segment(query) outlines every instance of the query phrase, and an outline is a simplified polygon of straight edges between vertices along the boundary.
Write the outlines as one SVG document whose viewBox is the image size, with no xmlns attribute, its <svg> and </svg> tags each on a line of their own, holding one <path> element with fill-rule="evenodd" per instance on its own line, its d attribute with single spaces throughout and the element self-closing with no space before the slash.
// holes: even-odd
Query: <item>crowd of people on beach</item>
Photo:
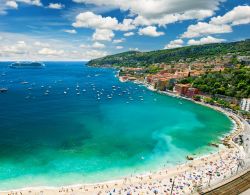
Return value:
<svg viewBox="0 0 250 195">
<path fill-rule="evenodd" d="M 192 194 L 200 191 L 222 181 L 236 174 L 242 167 L 242 163 L 243 153 L 233 147 L 229 152 L 225 151 L 225 150 L 211 156 L 201 158 L 199 162 L 189 162 L 183 165 L 178 166 L 175 171 L 167 169 L 141 176 L 135 176 L 125 177 L 122 181 L 92 185 L 83 185 L 76 187 L 65 187 L 58 189 L 57 194 L 64 194 L 77 195 L 81 194 L 112 195 L 126 194 L 124 195 L 146 195 L 167 194 L 165 195 Z M 31 190 L 31 191 L 8 193 L 12 195 L 19 194 L 37 194 L 41 195 L 46 194 L 54 194 L 50 190 L 40 191 Z"/>
<path fill-rule="evenodd" d="M 119 187 L 119 185 L 112 186 L 104 185 L 94 186 L 96 192 L 97 190 L 99 195 L 106 194 L 112 195 L 119 194 L 125 194 L 130 195 L 135 194 L 139 195 L 146 194 L 191 194 L 198 191 L 202 191 L 203 189 L 220 181 L 236 173 L 241 167 L 239 167 L 241 158 L 240 152 L 236 150 L 232 150 L 232 152 L 224 155 L 217 153 L 222 156 L 216 160 L 211 160 L 209 156 L 201 159 L 204 164 L 196 165 L 192 165 L 192 163 L 188 163 L 188 169 L 183 171 L 179 170 L 180 173 L 170 177 L 171 173 L 166 170 L 157 172 L 146 177 L 142 177 L 138 176 L 135 178 L 125 178 L 122 187 Z M 179 169 L 185 169 L 186 165 L 181 166 L 177 168 Z M 91 189 L 85 188 L 89 190 Z"/>
</svg>

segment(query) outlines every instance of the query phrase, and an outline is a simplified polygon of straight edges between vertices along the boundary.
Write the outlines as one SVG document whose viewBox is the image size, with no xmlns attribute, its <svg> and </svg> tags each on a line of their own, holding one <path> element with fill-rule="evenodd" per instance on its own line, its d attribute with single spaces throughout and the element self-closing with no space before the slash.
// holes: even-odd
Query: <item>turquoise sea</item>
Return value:
<svg viewBox="0 0 250 195">
<path fill-rule="evenodd" d="M 0 190 L 37 186 L 56 186 L 97 182 L 116 179 L 128 175 L 136 173 L 143 173 L 161 168 L 165 166 L 172 166 L 186 161 L 186 155 L 198 155 L 211 152 L 214 148 L 208 146 L 208 142 L 216 142 L 221 137 L 232 129 L 232 123 L 226 116 L 213 110 L 193 103 L 189 101 L 158 94 L 150 91 L 144 87 L 131 83 L 122 83 L 115 77 L 116 71 L 112 69 L 86 67 L 85 62 L 45 62 L 46 67 L 42 69 L 12 69 L 8 67 L 9 62 L 0 62 L 0 88 L 5 87 L 9 89 L 7 93 L 0 93 Z"/>
</svg>

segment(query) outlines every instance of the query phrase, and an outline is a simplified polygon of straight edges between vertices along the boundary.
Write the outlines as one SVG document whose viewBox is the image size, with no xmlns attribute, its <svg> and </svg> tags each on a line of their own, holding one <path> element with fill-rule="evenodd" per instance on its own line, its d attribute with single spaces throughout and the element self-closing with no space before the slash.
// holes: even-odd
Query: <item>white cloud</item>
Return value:
<svg viewBox="0 0 250 195">
<path fill-rule="evenodd" d="M 83 28 L 102 29 L 115 30 L 126 31 L 135 29 L 135 27 L 133 24 L 133 20 L 131 19 L 125 19 L 124 18 L 123 23 L 119 23 L 117 19 L 107 16 L 109 17 L 102 17 L 101 15 L 97 15 L 92 12 L 88 11 L 89 12 L 84 12 L 77 15 L 76 20 L 72 25 L 77 28 Z"/>
<path fill-rule="evenodd" d="M 111 41 L 114 36 L 115 36 L 112 30 L 104 29 L 96 29 L 96 30 L 92 36 L 92 39 L 95 41 Z"/>
<path fill-rule="evenodd" d="M 118 20 L 116 18 L 106 17 L 102 17 L 101 15 L 97 15 L 92 12 L 83 12 L 85 13 L 80 13 L 76 18 L 76 22 L 74 23 L 73 24 L 74 27 L 81 27 L 90 28 L 97 29 L 95 28 L 104 29 L 108 29 L 112 30 L 116 28 L 118 24 Z"/>
<path fill-rule="evenodd" d="M 95 42 L 92 46 L 93 48 L 100 49 L 105 48 L 105 45 L 101 43 L 97 42 Z"/>
<path fill-rule="evenodd" d="M 235 25 L 246 24 L 250 23 L 250 6 L 237 6 L 232 10 L 228 12 L 223 16 L 219 16 L 212 18 L 210 23 L 213 24 L 217 25 L 221 25 L 228 24 L 233 26 Z"/>
<path fill-rule="evenodd" d="M 126 40 L 123 38 L 119 39 L 117 39 L 113 40 L 113 44 L 114 42 L 115 44 L 124 42 Z"/>
<path fill-rule="evenodd" d="M 81 47 L 84 49 L 88 49 L 84 51 L 72 51 L 72 53 L 77 55 L 82 54 L 80 55 L 83 59 L 88 60 L 94 59 L 106 56 L 108 53 L 105 51 L 100 50 L 92 49 L 89 47 Z"/>
<path fill-rule="evenodd" d="M 147 25 L 147 26 L 151 25 L 155 25 L 164 26 L 168 24 L 174 23 L 180 21 L 186 20 L 197 19 L 201 20 L 201 19 L 209 17 L 213 15 L 214 13 L 213 11 L 209 10 L 192 10 L 190 11 L 189 11 L 182 13 L 167 14 L 160 17 L 152 18 L 148 18 L 141 16 L 137 16 L 134 21 L 134 24 L 137 25 Z"/>
<path fill-rule="evenodd" d="M 116 46 L 116 49 L 120 49 L 118 50 L 125 48 L 122 46 Z"/>
<path fill-rule="evenodd" d="M 63 54 L 64 54 L 64 50 L 57 50 L 49 48 L 43 48 L 37 52 L 39 53 L 37 54 L 44 55 L 54 55 L 59 56 Z"/>
<path fill-rule="evenodd" d="M 125 19 L 121 22 L 118 21 L 117 18 L 108 16 L 109 17 L 105 17 L 94 13 L 89 11 L 81 13 L 77 15 L 76 20 L 72 25 L 78 28 L 89 28 L 97 30 L 98 29 L 105 29 L 113 31 L 130 31 L 135 29 L 139 26 L 144 26 L 140 28 L 138 33 L 141 35 L 153 36 L 154 37 L 164 35 L 164 32 L 157 32 L 156 26 L 164 26 L 171 23 L 179 22 L 179 21 L 195 19 L 200 20 L 213 16 L 216 10 L 218 10 L 220 3 L 226 0 L 210 0 L 209 2 L 206 0 L 189 0 L 188 2 L 185 0 L 140 0 L 140 2 L 133 0 L 108 0 L 73 0 L 74 2 L 81 3 L 89 4 L 93 5 L 94 3 L 98 7 L 103 7 L 107 6 L 115 8 L 119 8 L 121 10 L 129 11 L 129 16 L 134 19 Z M 133 32 L 124 33 L 124 36 L 131 36 L 135 34 Z M 220 28 L 227 28 L 220 31 L 229 31 L 228 26 L 224 26 Z M 101 39 L 95 39 L 97 33 L 93 33 L 93 40 L 103 40 Z M 112 40 L 106 37 L 105 40 Z"/>
<path fill-rule="evenodd" d="M 131 19 L 124 19 L 122 23 L 119 23 L 117 19 L 116 18 L 108 17 L 103 17 L 100 15 L 94 14 L 93 12 L 87 11 L 89 12 L 84 12 L 77 15 L 76 20 L 72 25 L 77 28 L 90 28 L 95 29 L 95 33 L 92 36 L 93 40 L 98 41 L 111 41 L 114 36 L 113 30 L 120 31 L 127 31 L 135 29 L 135 25 L 133 25 L 133 20 Z"/>
<path fill-rule="evenodd" d="M 138 1 L 132 0 L 72 0 L 78 3 L 83 3 L 94 4 L 100 7 L 104 6 L 108 6 L 121 9 L 122 10 L 129 11 L 129 16 L 136 16 L 135 20 L 134 20 L 133 24 L 138 26 L 139 25 L 147 26 L 158 25 L 163 26 L 167 24 L 174 23 L 179 21 L 188 20 L 194 19 L 201 20 L 208 17 L 211 17 L 219 7 L 220 3 L 226 0 L 187 0 L 142 0 Z"/>
<path fill-rule="evenodd" d="M 36 46 L 43 47 L 50 47 L 50 44 L 46 43 L 43 43 L 39 41 L 37 41 L 33 44 Z"/>
<path fill-rule="evenodd" d="M 206 36 L 208 37 L 201 38 L 200 40 L 196 40 L 192 39 L 188 41 L 188 45 L 200 45 L 205 44 L 216 43 L 220 43 L 226 41 L 225 39 L 218 39 L 211 36 Z"/>
<path fill-rule="evenodd" d="M 64 32 L 72 34 L 76 34 L 78 32 L 74 29 L 70 30 L 64 30 Z"/>
<path fill-rule="evenodd" d="M 133 0 L 98 0 L 72 0 L 78 3 L 84 3 L 95 4 L 99 6 L 107 5 L 108 6 L 113 6 L 121 9 L 122 10 L 128 10 L 133 14 L 139 15 L 144 17 L 145 18 L 158 18 L 168 14 L 183 13 L 187 11 L 196 10 L 216 10 L 218 7 L 220 2 L 225 1 L 223 0 L 209 0 L 211 1 L 203 0 L 164 0 L 140 0 L 140 2 Z"/>
<path fill-rule="evenodd" d="M 16 9 L 18 8 L 18 3 L 17 5 L 16 1 L 14 1 L 10 0 L 12 1 L 8 1 L 7 0 L 6 5 L 11 8 Z"/>
<path fill-rule="evenodd" d="M 63 9 L 65 6 L 63 4 L 59 3 L 50 3 L 48 6 L 48 8 L 53 9 Z"/>
<path fill-rule="evenodd" d="M 144 35 L 148 36 L 157 37 L 165 34 L 163 33 L 165 32 L 158 32 L 156 27 L 154 26 L 147 26 L 149 27 L 141 28 L 140 27 L 138 34 L 140 35 Z"/>
<path fill-rule="evenodd" d="M 81 44 L 80 47 L 81 48 L 85 49 L 90 48 L 91 48 L 91 45 Z"/>
<path fill-rule="evenodd" d="M 127 31 L 135 29 L 136 27 L 134 24 L 134 20 L 132 19 L 124 19 L 122 23 L 119 23 L 116 30 L 125 31 Z"/>
<path fill-rule="evenodd" d="M 136 33 L 132 32 L 126 32 L 128 33 L 124 33 L 125 38 L 126 37 L 132 36 Z"/>
<path fill-rule="evenodd" d="M 2 15 L 7 14 L 7 10 L 12 9 L 18 9 L 18 4 L 21 3 L 22 3 L 30 5 L 39 6 L 43 6 L 40 0 L 0 0 L 0 15 Z"/>
<path fill-rule="evenodd" d="M 88 50 L 83 54 L 85 57 L 85 59 L 93 59 L 102 57 L 107 55 L 107 52 L 103 51 L 95 50 Z"/>
<path fill-rule="evenodd" d="M 182 39 L 178 39 L 176 40 L 170 41 L 170 43 L 165 46 L 164 49 L 170 49 L 182 47 L 184 42 L 183 41 Z"/>
<path fill-rule="evenodd" d="M 250 6 L 237 6 L 232 10 L 228 12 L 223 16 L 221 16 L 213 17 L 208 23 L 204 22 L 198 22 L 198 23 L 194 25 L 190 25 L 187 30 L 182 36 L 184 38 L 190 38 L 202 36 L 211 34 L 215 34 L 228 33 L 232 32 L 232 26 L 243 24 L 249 24 L 250 22 Z"/>
<path fill-rule="evenodd" d="M 81 48 L 88 49 L 102 49 L 106 47 L 105 44 L 99 42 L 95 42 L 91 45 L 90 45 L 86 44 L 88 45 L 84 44 L 80 45 Z"/>
<path fill-rule="evenodd" d="M 232 29 L 230 25 L 217 25 L 209 23 L 202 22 L 198 22 L 198 23 L 194 25 L 190 25 L 187 30 L 182 36 L 184 38 L 190 38 L 202 36 L 204 35 L 215 34 L 227 33 L 232 32 Z"/>
<path fill-rule="evenodd" d="M 0 48 L 0 60 L 6 61 L 9 60 L 13 60 L 17 61 L 24 60 L 45 61 L 46 60 L 50 61 L 57 60 L 78 60 L 76 61 L 83 60 L 87 60 L 95 58 L 101 57 L 108 54 L 107 52 L 98 50 L 96 49 L 103 47 L 101 43 L 97 44 L 93 43 L 91 47 L 85 48 L 81 48 L 79 47 L 81 40 L 74 40 L 76 41 L 69 40 L 65 40 L 57 39 L 57 37 L 46 37 L 30 35 L 26 35 L 17 33 L 12 33 L 0 32 L 1 41 Z"/>
<path fill-rule="evenodd" d="M 12 45 L 4 45 L 1 49 L 1 53 L 10 54 L 24 54 L 28 52 L 28 46 L 25 41 L 19 41 L 14 44 Z"/>
<path fill-rule="evenodd" d="M 42 4 L 40 0 L 14 0 L 17 2 L 29 4 L 29 5 L 42 6 Z"/>
</svg>

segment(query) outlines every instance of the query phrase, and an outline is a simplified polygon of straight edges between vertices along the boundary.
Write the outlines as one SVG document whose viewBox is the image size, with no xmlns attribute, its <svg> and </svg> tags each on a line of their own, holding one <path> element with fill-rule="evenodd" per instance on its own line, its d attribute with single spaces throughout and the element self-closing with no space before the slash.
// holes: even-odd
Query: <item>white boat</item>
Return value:
<svg viewBox="0 0 250 195">
<path fill-rule="evenodd" d="M 6 88 L 0 88 L 0 92 L 3 93 L 3 92 L 7 92 L 9 90 Z"/>
<path fill-rule="evenodd" d="M 25 82 L 21 82 L 21 84 L 29 84 L 29 82 L 23 81 Z"/>
</svg>

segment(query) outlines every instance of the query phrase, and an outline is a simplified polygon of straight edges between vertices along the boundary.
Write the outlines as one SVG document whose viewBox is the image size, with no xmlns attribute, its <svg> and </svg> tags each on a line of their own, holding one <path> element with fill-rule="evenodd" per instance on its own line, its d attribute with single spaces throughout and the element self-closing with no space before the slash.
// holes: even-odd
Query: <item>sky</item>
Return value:
<svg viewBox="0 0 250 195">
<path fill-rule="evenodd" d="M 30 60 L 44 61 L 51 60 L 88 60 L 126 51 L 147 51 L 163 49 L 169 49 L 191 45 L 195 45 L 224 42 L 230 42 L 244 40 L 250 38 L 250 8 L 248 0 L 0 0 L 0 61 L 7 61 Z"/>
</svg>

